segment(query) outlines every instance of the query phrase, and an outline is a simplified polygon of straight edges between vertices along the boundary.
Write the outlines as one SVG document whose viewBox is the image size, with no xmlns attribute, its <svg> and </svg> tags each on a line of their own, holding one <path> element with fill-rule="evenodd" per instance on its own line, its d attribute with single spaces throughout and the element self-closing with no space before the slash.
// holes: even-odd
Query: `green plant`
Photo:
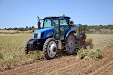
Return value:
<svg viewBox="0 0 113 75">
<path fill-rule="evenodd" d="M 97 60 L 101 58 L 102 58 L 102 54 L 100 50 L 99 49 L 95 49 L 97 50 L 94 50 L 89 53 L 89 57 L 95 60 Z"/>
<path fill-rule="evenodd" d="M 77 54 L 78 55 L 80 59 L 82 59 L 86 56 L 87 56 L 92 59 L 97 60 L 101 58 L 102 58 L 102 54 L 100 50 L 99 49 L 91 50 L 84 50 L 82 49 L 78 51 Z"/>
<path fill-rule="evenodd" d="M 0 59 L 3 59 L 4 57 L 2 53 L 0 53 Z"/>
<path fill-rule="evenodd" d="M 80 49 L 77 53 L 78 56 L 79 54 L 79 58 L 82 59 L 87 55 L 85 51 L 81 49 L 81 51 Z"/>
</svg>

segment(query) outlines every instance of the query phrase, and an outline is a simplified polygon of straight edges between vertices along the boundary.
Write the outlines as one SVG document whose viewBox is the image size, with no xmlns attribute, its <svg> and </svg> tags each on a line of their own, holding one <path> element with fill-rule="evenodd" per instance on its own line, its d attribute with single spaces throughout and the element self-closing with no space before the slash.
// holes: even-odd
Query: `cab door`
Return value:
<svg viewBox="0 0 113 75">
<path fill-rule="evenodd" d="M 54 18 L 53 21 L 53 27 L 54 39 L 59 40 L 60 40 L 60 27 L 59 22 L 60 24 L 59 20 L 60 21 L 58 18 Z"/>
<path fill-rule="evenodd" d="M 69 31 L 69 27 L 70 28 L 68 23 L 70 23 L 68 21 L 70 20 L 67 18 L 56 18 L 58 19 L 54 19 L 53 22 L 54 27 L 53 28 L 54 34 L 54 38 L 59 40 L 61 40 L 59 39 L 64 40 L 65 34 L 67 31 L 68 29 Z"/>
<path fill-rule="evenodd" d="M 68 20 L 69 22 L 68 18 L 63 18 L 65 19 L 60 19 L 60 30 L 61 36 L 61 40 L 64 40 L 65 35 L 67 31 L 68 31 L 70 27 L 68 23 L 69 23 Z"/>
</svg>

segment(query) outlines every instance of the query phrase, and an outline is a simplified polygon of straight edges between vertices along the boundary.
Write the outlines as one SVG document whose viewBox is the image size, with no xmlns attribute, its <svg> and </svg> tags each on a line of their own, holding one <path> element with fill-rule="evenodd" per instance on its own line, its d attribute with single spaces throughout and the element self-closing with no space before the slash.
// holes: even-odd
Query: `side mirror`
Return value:
<svg viewBox="0 0 113 75">
<path fill-rule="evenodd" d="M 73 25 L 75 23 L 72 21 L 70 21 L 70 25 Z"/>
</svg>

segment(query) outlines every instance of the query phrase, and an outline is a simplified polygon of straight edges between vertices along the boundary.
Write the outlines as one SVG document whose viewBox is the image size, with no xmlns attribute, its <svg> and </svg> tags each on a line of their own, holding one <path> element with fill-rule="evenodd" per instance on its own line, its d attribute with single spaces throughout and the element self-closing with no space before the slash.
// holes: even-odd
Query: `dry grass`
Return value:
<svg viewBox="0 0 113 75">
<path fill-rule="evenodd" d="M 16 33 L 20 34 L 18 33 L 22 34 L 26 34 L 31 33 L 34 31 L 32 30 L 23 31 L 13 30 L 0 30 L 0 34 L 18 34 Z"/>
<path fill-rule="evenodd" d="M 89 40 L 91 38 L 94 45 L 94 48 L 99 48 L 99 49 L 107 46 L 110 45 L 111 42 L 112 44 L 113 40 L 113 35 L 111 34 L 88 34 L 87 37 Z"/>
<path fill-rule="evenodd" d="M 0 30 L 0 32 L 16 32 L 18 30 Z"/>
<path fill-rule="evenodd" d="M 19 65 L 31 63 L 34 61 L 36 61 L 38 59 L 44 58 L 43 53 L 43 52 L 36 51 L 34 52 L 29 53 L 31 54 L 25 55 L 24 52 L 24 45 L 26 41 L 27 40 L 31 38 L 32 38 L 32 34 L 0 34 L 0 69 L 3 70 L 8 68 L 12 68 Z M 87 36 L 88 38 L 92 38 L 93 42 L 95 48 L 99 48 L 104 46 L 108 46 L 110 42 L 113 42 L 113 35 L 107 34 L 101 34 L 103 35 L 99 34 L 88 34 Z"/>
</svg>

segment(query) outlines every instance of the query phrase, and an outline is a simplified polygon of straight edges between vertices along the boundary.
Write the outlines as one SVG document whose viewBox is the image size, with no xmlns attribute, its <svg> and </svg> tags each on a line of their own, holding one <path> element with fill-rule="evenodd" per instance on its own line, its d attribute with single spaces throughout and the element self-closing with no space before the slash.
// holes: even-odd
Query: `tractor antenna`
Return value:
<svg viewBox="0 0 113 75">
<path fill-rule="evenodd" d="M 40 20 L 38 16 L 37 15 L 38 21 L 38 25 L 37 23 L 38 27 L 38 31 L 40 28 Z"/>
</svg>

